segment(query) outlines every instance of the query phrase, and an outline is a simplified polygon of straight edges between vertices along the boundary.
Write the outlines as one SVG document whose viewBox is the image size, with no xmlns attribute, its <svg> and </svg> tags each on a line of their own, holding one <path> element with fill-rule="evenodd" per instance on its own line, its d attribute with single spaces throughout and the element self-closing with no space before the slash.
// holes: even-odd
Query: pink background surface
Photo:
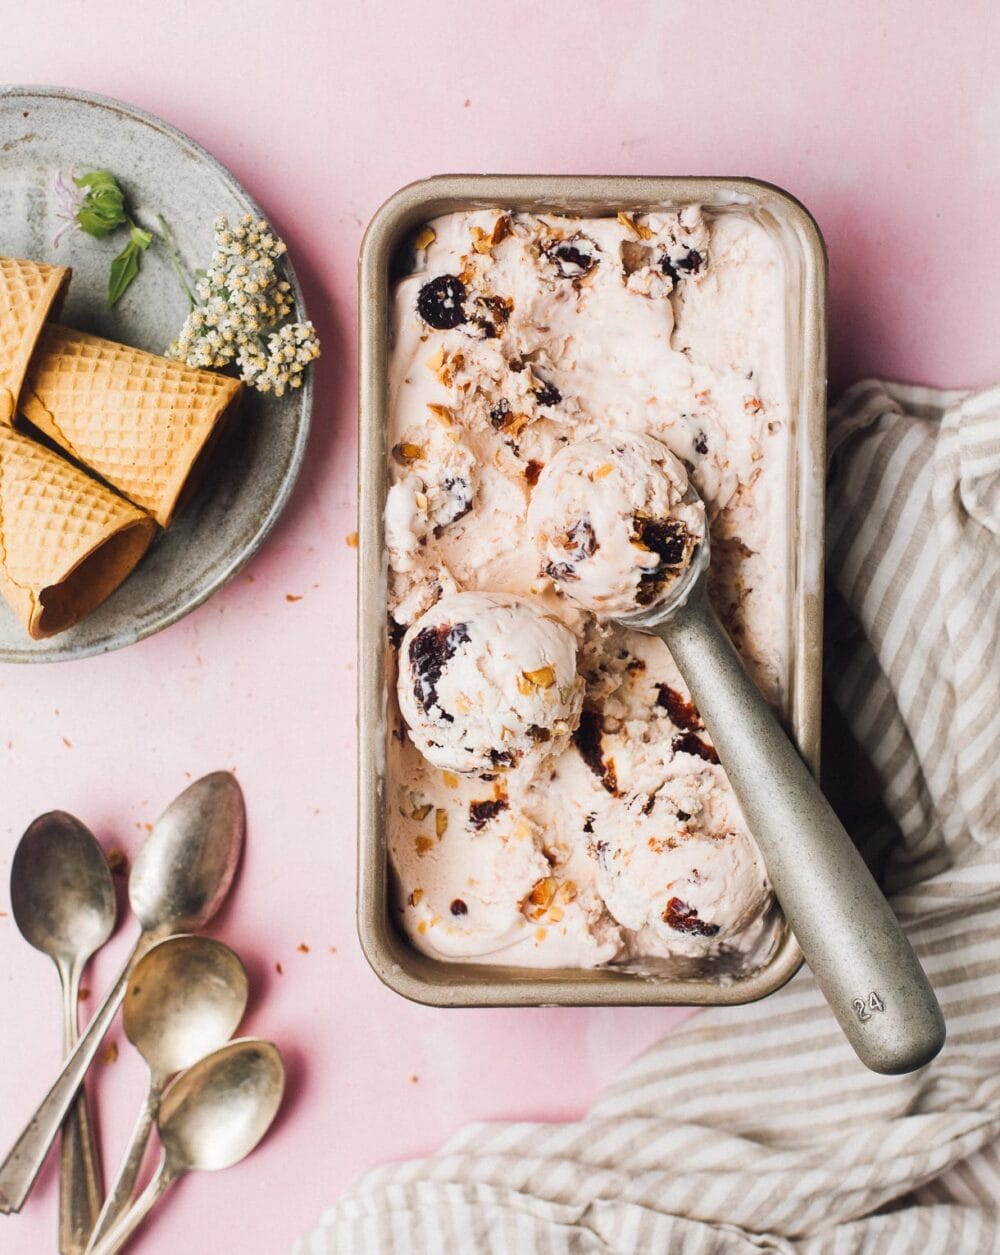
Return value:
<svg viewBox="0 0 1000 1255">
<path fill-rule="evenodd" d="M 11 82 L 65 84 L 129 100 L 185 130 L 222 160 L 265 207 L 288 242 L 324 341 L 311 446 L 291 507 L 247 573 L 170 631 L 118 654 L 82 663 L 0 669 L 0 884 L 19 834 L 36 813 L 59 806 L 80 815 L 106 843 L 135 852 L 149 823 L 190 778 L 219 767 L 235 767 L 247 793 L 251 829 L 238 889 L 214 930 L 246 959 L 253 997 L 245 1029 L 275 1038 L 290 1063 L 290 1096 L 274 1135 L 239 1169 L 182 1183 L 135 1245 L 145 1255 L 281 1252 L 358 1173 L 381 1160 L 429 1151 L 467 1118 L 573 1118 L 627 1060 L 682 1017 L 668 1010 L 435 1011 L 409 1004 L 381 987 L 361 957 L 354 930 L 354 556 L 344 539 L 355 528 L 355 260 L 364 225 L 382 200 L 406 181 L 444 171 L 751 174 L 786 186 L 813 210 L 830 246 L 832 379 L 835 387 L 866 372 L 959 387 L 997 378 L 996 319 L 1000 265 L 1000 84 L 1000 9 L 984 0 L 810 5 L 791 0 L 733 3 L 338 3 L 310 0 L 279 6 L 255 0 L 120 5 L 103 0 L 3 0 L 3 73 Z M 0 913 L 0 1138 L 4 1151 L 49 1080 L 59 1053 L 56 971 L 18 938 L 12 919 Z M 120 1058 L 97 1068 L 106 1159 L 115 1164 L 141 1094 L 142 1068 L 115 1026 Z M 20 1218 L 0 1218 L 0 1248 L 19 1254 L 54 1250 L 55 1175 L 50 1164 Z M 128 920 L 86 981 L 102 991 L 136 926 Z"/>
</svg>

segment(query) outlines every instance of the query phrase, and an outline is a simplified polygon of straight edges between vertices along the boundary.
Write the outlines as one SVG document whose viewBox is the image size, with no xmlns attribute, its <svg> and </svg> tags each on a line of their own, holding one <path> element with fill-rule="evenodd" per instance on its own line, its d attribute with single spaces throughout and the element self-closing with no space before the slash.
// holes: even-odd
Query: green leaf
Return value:
<svg viewBox="0 0 1000 1255">
<path fill-rule="evenodd" d="M 127 221 L 124 205 L 124 195 L 114 176 L 104 171 L 93 171 L 73 180 L 77 186 L 88 189 L 86 196 L 75 216 L 82 230 L 100 240 Z"/>
<path fill-rule="evenodd" d="M 123 250 L 111 263 L 107 301 L 110 308 L 119 301 L 138 274 L 141 254 L 147 246 L 137 242 L 133 236 Z"/>
</svg>

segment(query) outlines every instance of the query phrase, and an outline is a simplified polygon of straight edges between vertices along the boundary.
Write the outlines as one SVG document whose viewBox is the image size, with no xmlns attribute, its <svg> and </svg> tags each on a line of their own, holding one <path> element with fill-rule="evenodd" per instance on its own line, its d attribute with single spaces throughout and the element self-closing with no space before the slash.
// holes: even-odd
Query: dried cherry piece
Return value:
<svg viewBox="0 0 1000 1255">
<path fill-rule="evenodd" d="M 478 831 L 483 829 L 487 823 L 507 808 L 508 804 L 506 800 L 496 798 L 479 801 L 471 801 L 469 808 L 469 816 L 472 827 Z"/>
<path fill-rule="evenodd" d="M 689 250 L 679 258 L 672 258 L 665 252 L 660 261 L 660 269 L 664 275 L 671 278 L 676 286 L 687 275 L 700 273 L 704 260 L 701 254 L 694 250 Z"/>
<path fill-rule="evenodd" d="M 657 705 L 665 710 L 673 723 L 679 728 L 691 731 L 700 731 L 705 727 L 693 702 L 686 701 L 683 695 L 666 684 L 661 683 L 657 685 L 658 690 Z"/>
<path fill-rule="evenodd" d="M 423 628 L 412 640 L 409 647 L 409 659 L 414 679 L 416 697 L 425 713 L 430 714 L 432 709 L 437 703 L 437 684 L 446 665 L 457 652 L 461 645 L 469 642 L 471 638 L 464 624 L 444 625 Z M 448 722 L 453 722 L 453 716 L 441 710 L 441 717 Z"/>
<path fill-rule="evenodd" d="M 536 376 L 539 385 L 535 390 L 535 397 L 538 405 L 548 407 L 558 404 L 562 399 L 562 393 L 552 382 L 540 379 Z"/>
<path fill-rule="evenodd" d="M 676 897 L 672 897 L 667 904 L 662 917 L 667 926 L 680 932 L 703 937 L 713 937 L 719 933 L 719 925 L 711 924 L 699 918 L 697 910 L 682 900 Z"/>
<path fill-rule="evenodd" d="M 575 279 L 581 278 L 592 270 L 597 263 L 596 246 L 585 237 L 579 235 L 566 240 L 552 242 L 543 246 L 543 252 L 562 278 Z"/>
<path fill-rule="evenodd" d="M 439 537 L 446 527 L 468 514 L 472 507 L 473 491 L 471 483 L 464 477 L 459 476 L 453 477 L 444 478 L 443 486 L 449 497 L 449 507 L 446 511 L 435 516 L 438 520 L 434 530 L 435 537 Z"/>
<path fill-rule="evenodd" d="M 604 758 L 602 740 L 603 730 L 601 712 L 587 706 L 581 714 L 579 725 L 573 735 L 573 741 L 585 762 L 607 791 L 613 795 L 617 794 L 618 785 L 614 762 Z"/>
<path fill-rule="evenodd" d="M 699 757 L 708 762 L 718 764 L 719 760 L 718 754 L 714 747 L 703 740 L 692 730 L 674 737 L 672 741 L 672 748 L 675 752 L 681 752 Z"/>
<path fill-rule="evenodd" d="M 489 412 L 490 421 L 495 428 L 499 430 L 503 428 L 506 424 L 511 412 L 511 407 L 509 401 L 505 398 L 501 398 L 496 404 L 492 406 Z"/>
<path fill-rule="evenodd" d="M 464 305 L 467 295 L 465 286 L 457 276 L 446 274 L 439 276 L 425 284 L 420 290 L 417 300 L 417 311 L 421 318 L 434 329 L 443 330 L 454 328 L 466 320 Z"/>
<path fill-rule="evenodd" d="M 462 899 L 456 898 L 450 905 L 450 911 L 452 915 L 458 917 L 468 914 L 468 906 Z"/>
<path fill-rule="evenodd" d="M 500 296 L 477 296 L 472 302 L 467 314 L 467 319 L 483 339 L 494 339 L 499 337 L 506 326 L 514 305 Z"/>
<path fill-rule="evenodd" d="M 654 601 L 665 579 L 667 572 L 666 568 L 673 568 L 682 562 L 690 534 L 687 528 L 681 521 L 672 519 L 651 519 L 635 516 L 633 538 L 658 556 L 659 560 L 656 567 L 642 573 L 636 598 L 639 605 L 649 605 Z"/>
<path fill-rule="evenodd" d="M 555 581 L 577 579 L 575 564 L 594 554 L 599 547 L 592 524 L 588 518 L 578 520 L 566 535 L 563 546 L 567 552 L 567 560 L 559 563 L 548 562 L 543 571 Z"/>
</svg>

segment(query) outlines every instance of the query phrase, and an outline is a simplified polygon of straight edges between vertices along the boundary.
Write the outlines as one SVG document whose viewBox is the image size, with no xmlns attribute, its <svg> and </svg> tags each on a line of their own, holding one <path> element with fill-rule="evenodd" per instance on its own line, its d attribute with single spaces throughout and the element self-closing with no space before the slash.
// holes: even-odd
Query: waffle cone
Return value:
<svg viewBox="0 0 1000 1255">
<path fill-rule="evenodd" d="M 69 269 L 26 260 L 0 257 L 0 422 L 13 423 L 18 399 L 25 373 L 39 335 L 48 316 L 60 302 L 71 273 Z"/>
<path fill-rule="evenodd" d="M 34 639 L 43 639 L 71 627 L 106 599 L 123 581 L 144 554 L 156 530 L 152 518 L 30 438 L 8 426 L 0 425 L 0 590 Z"/>
<path fill-rule="evenodd" d="M 195 465 L 226 413 L 232 410 L 243 388 L 239 381 L 51 323 L 43 331 L 28 370 L 19 405 L 21 414 L 63 449 L 167 527 Z"/>
</svg>

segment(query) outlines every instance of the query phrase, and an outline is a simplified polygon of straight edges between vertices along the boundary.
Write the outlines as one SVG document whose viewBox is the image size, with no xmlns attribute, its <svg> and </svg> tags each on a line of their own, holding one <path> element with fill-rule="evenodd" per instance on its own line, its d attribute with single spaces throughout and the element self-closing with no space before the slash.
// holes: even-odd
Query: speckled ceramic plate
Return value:
<svg viewBox="0 0 1000 1255">
<path fill-rule="evenodd" d="M 100 242 L 78 232 L 67 233 L 56 248 L 52 243 L 61 224 L 51 189 L 56 172 L 107 169 L 118 177 L 140 220 L 151 224 L 160 212 L 169 224 L 182 258 L 191 270 L 206 265 L 212 253 L 212 218 L 261 211 L 234 178 L 202 148 L 166 123 L 117 101 L 60 88 L 0 87 L 0 255 L 20 256 L 72 266 L 74 275 L 60 321 L 161 354 L 183 323 L 188 304 L 164 250 L 153 247 L 143 257 L 141 273 L 114 310 L 107 310 L 105 299 L 109 263 L 124 244 L 118 235 Z M 159 536 L 141 564 L 116 593 L 77 627 L 47 641 L 34 642 L 0 599 L 0 662 L 74 659 L 123 647 L 164 628 L 194 609 L 232 576 L 258 548 L 286 502 L 302 460 L 311 412 L 311 382 L 304 388 L 279 400 L 250 392 L 214 454 L 211 469 L 169 530 Z M 296 278 L 291 272 L 299 317 L 307 317 Z"/>
</svg>

